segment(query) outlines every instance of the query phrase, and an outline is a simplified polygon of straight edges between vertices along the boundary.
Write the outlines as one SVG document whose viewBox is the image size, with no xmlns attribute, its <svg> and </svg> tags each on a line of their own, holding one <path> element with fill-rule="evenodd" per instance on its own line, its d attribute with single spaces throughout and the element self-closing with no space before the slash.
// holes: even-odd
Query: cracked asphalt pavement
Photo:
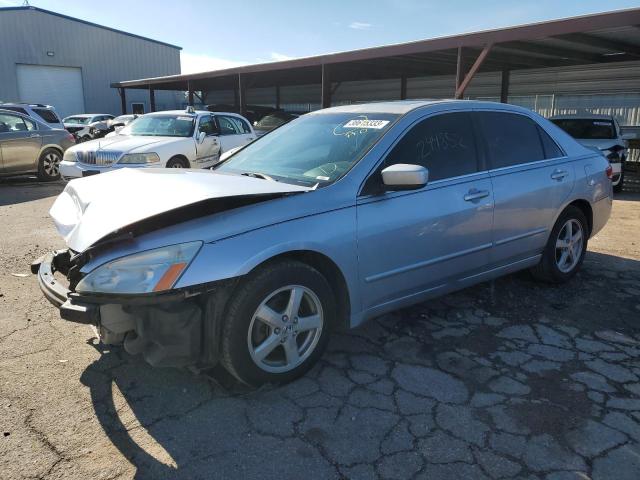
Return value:
<svg viewBox="0 0 640 480">
<path fill-rule="evenodd" d="M 640 479 L 640 188 L 617 198 L 609 225 L 592 240 L 582 271 L 569 284 L 559 287 L 536 283 L 523 272 L 379 318 L 354 331 L 334 335 L 321 362 L 303 379 L 282 387 L 248 391 L 217 370 L 201 377 L 184 370 L 154 369 L 119 349 L 106 349 L 98 345 L 90 328 L 62 321 L 43 297 L 27 266 L 37 255 L 62 246 L 46 213 L 63 184 L 38 184 L 27 179 L 0 181 L 0 479 L 229 479 L 314 478 L 387 479 Z"/>
</svg>

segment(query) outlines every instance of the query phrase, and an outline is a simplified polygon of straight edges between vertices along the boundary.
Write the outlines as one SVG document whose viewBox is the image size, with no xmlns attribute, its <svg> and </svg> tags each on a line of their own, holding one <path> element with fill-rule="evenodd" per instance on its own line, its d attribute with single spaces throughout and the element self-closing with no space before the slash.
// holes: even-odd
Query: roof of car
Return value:
<svg viewBox="0 0 640 480">
<path fill-rule="evenodd" d="M 468 100 L 442 99 L 417 99 L 415 100 L 406 100 L 379 102 L 355 104 L 328 108 L 311 113 L 383 113 L 403 115 L 408 113 L 418 108 L 439 104 L 460 104 L 464 103 L 468 108 L 494 108 L 522 112 L 528 110 L 514 105 L 488 101 Z"/>
<path fill-rule="evenodd" d="M 96 116 L 104 116 L 109 115 L 107 116 L 112 116 L 111 114 L 101 113 L 94 113 L 90 114 L 78 114 L 70 115 L 64 118 L 80 117 L 84 118 L 88 118 Z"/>
<path fill-rule="evenodd" d="M 614 117 L 610 115 L 594 114 L 584 113 L 582 114 L 560 115 L 549 117 L 549 120 L 558 120 L 571 119 L 576 120 L 580 119 L 591 120 L 607 120 L 612 121 Z"/>
<path fill-rule="evenodd" d="M 0 105 L 11 106 L 33 107 L 44 108 L 54 108 L 50 105 L 36 103 L 16 102 L 0 102 Z"/>
<path fill-rule="evenodd" d="M 185 110 L 170 110 L 166 111 L 151 112 L 144 115 L 146 116 L 161 115 L 170 115 L 191 116 L 195 116 L 209 114 L 229 115 L 241 117 L 239 114 L 230 112 L 214 112 L 206 110 L 196 110 L 192 112 L 189 112 Z"/>
</svg>

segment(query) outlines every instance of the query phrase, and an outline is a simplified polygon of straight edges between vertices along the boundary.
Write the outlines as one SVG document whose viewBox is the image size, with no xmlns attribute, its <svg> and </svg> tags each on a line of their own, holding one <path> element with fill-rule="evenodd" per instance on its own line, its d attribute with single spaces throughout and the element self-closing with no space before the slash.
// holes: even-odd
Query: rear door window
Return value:
<svg viewBox="0 0 640 480">
<path fill-rule="evenodd" d="M 479 170 L 478 158 L 475 139 L 469 114 L 465 112 L 457 112 L 437 115 L 421 121 L 410 130 L 395 146 L 385 160 L 385 167 L 400 163 L 421 165 L 427 168 L 429 172 L 429 181 L 439 180 L 474 173 Z"/>
<path fill-rule="evenodd" d="M 545 158 L 549 159 L 561 157 L 565 156 L 564 152 L 560 148 L 552 138 L 540 127 L 538 127 L 539 134 L 542 142 L 545 155 Z"/>
<path fill-rule="evenodd" d="M 546 158 L 541 139 L 538 125 L 531 119 L 524 115 L 506 112 L 474 112 L 479 124 L 481 134 L 487 147 L 491 168 L 496 169 L 543 160 Z"/>
<path fill-rule="evenodd" d="M 219 115 L 217 118 L 220 129 L 220 135 L 228 135 L 241 134 L 252 133 L 247 123 L 241 119 L 236 117 L 223 115 Z"/>
</svg>

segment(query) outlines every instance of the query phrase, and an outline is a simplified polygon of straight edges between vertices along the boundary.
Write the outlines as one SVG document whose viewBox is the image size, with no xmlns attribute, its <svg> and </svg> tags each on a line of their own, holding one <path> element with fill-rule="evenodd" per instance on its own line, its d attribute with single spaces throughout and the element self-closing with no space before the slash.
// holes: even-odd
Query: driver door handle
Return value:
<svg viewBox="0 0 640 480">
<path fill-rule="evenodd" d="M 39 138 L 40 136 L 39 134 L 35 133 L 32 134 L 31 133 L 29 137 L 32 138 Z"/>
<path fill-rule="evenodd" d="M 551 179 L 557 180 L 559 181 L 565 178 L 568 174 L 568 172 L 564 170 L 556 169 L 551 175 Z"/>
<path fill-rule="evenodd" d="M 464 196 L 464 200 L 467 201 L 472 201 L 484 198 L 488 196 L 489 196 L 490 192 L 487 190 L 482 190 L 472 189 Z"/>
</svg>

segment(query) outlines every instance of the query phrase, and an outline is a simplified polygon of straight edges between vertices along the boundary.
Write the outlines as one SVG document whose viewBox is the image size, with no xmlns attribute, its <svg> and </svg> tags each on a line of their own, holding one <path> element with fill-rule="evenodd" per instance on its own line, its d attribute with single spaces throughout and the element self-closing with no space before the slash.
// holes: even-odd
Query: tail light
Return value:
<svg viewBox="0 0 640 480">
<path fill-rule="evenodd" d="M 77 143 L 76 142 L 75 136 L 70 133 L 68 134 L 67 134 L 66 138 L 73 143 Z"/>
<path fill-rule="evenodd" d="M 611 179 L 613 178 L 613 169 L 611 165 L 609 164 L 606 169 L 605 172 L 608 178 Z"/>
</svg>

